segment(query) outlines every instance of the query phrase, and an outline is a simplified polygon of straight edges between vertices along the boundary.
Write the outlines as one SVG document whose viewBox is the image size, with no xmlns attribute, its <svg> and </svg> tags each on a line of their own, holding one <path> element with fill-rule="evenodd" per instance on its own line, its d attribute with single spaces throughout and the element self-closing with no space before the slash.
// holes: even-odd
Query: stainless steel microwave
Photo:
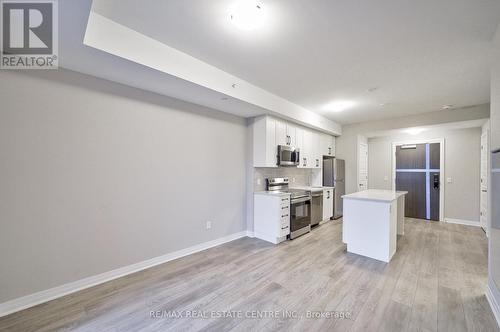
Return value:
<svg viewBox="0 0 500 332">
<path fill-rule="evenodd" d="M 299 165 L 300 161 L 300 149 L 296 148 L 292 146 L 284 145 L 278 145 L 278 149 L 277 164 L 279 166 L 295 166 Z"/>
</svg>

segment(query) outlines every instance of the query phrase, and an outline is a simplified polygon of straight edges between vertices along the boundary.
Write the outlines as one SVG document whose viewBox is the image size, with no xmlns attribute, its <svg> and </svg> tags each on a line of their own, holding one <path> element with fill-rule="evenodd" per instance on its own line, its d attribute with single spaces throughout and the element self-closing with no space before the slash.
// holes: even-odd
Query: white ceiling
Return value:
<svg viewBox="0 0 500 332">
<path fill-rule="evenodd" d="M 382 1 L 308 0 L 261 0 L 268 17 L 268 24 L 256 31 L 239 31 L 228 20 L 228 9 L 235 0 L 164 0 L 94 0 L 93 11 L 243 79 L 292 102 L 344 124 L 440 110 L 442 105 L 449 104 L 461 107 L 489 102 L 489 69 L 491 54 L 491 41 L 500 19 L 500 0 L 386 0 Z M 324 112 L 322 106 L 336 99 L 348 99 L 359 103 L 353 109 L 338 113 Z M 379 88 L 371 93 L 367 90 L 375 87 Z"/>
</svg>

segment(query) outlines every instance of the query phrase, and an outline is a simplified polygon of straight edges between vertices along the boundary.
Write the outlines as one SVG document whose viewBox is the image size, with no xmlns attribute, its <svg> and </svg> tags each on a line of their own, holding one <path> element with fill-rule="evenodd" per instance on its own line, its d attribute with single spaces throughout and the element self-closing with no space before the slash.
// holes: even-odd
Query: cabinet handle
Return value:
<svg viewBox="0 0 500 332">
<path fill-rule="evenodd" d="M 285 227 L 280 228 L 282 229 L 282 230 L 290 228 L 287 226 Z"/>
<path fill-rule="evenodd" d="M 331 155 L 331 147 L 329 147 L 328 150 L 329 151 L 328 154 Z"/>
<path fill-rule="evenodd" d="M 282 217 L 288 217 L 289 215 L 287 213 L 286 215 L 282 215 Z"/>
<path fill-rule="evenodd" d="M 290 208 L 287 206 L 283 207 L 282 206 L 282 210 Z"/>
</svg>

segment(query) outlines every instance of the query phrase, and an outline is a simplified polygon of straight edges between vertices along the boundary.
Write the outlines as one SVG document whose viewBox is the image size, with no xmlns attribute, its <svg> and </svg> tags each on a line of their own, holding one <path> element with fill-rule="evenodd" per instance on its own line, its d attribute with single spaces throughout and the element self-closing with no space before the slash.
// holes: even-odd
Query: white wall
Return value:
<svg viewBox="0 0 500 332">
<path fill-rule="evenodd" d="M 498 322 L 500 325 L 500 235 L 500 229 L 491 227 L 492 223 L 492 208 L 493 204 L 498 204 L 499 193 L 490 191 L 489 218 L 490 231 L 488 263 L 489 273 L 489 298 L 494 304 L 492 307 Z M 491 74 L 491 150 L 500 148 L 500 26 L 499 24 L 494 41 L 495 50 L 494 55 L 494 62 Z M 499 225 L 498 219 L 493 224 Z"/>
<path fill-rule="evenodd" d="M 246 230 L 245 217 L 245 191 L 246 125 L 244 119 L 187 103 L 65 70 L 18 72 L 1 70 L 0 78 L 0 303 L 15 298 L 148 259 L 201 243 Z M 206 220 L 212 221 L 212 230 L 205 230 Z"/>
<path fill-rule="evenodd" d="M 392 142 L 416 141 L 445 138 L 445 176 L 452 179 L 453 183 L 445 183 L 445 218 L 473 221 L 479 224 L 480 202 L 480 179 L 481 127 L 464 129 L 431 131 L 416 135 L 394 135 L 387 137 L 369 139 L 369 189 L 393 189 Z M 441 180 L 445 182 L 446 178 Z"/>
<path fill-rule="evenodd" d="M 420 126 L 427 126 L 455 122 L 489 118 L 489 104 L 465 108 L 433 112 L 422 114 L 389 119 L 389 120 L 368 122 L 349 125 L 342 128 L 342 136 L 336 138 L 336 157 L 346 160 L 346 193 L 351 193 L 357 191 L 357 146 L 360 136 L 373 137 L 380 133 L 398 129 Z M 369 149 L 369 156 L 373 158 L 374 154 Z"/>
</svg>

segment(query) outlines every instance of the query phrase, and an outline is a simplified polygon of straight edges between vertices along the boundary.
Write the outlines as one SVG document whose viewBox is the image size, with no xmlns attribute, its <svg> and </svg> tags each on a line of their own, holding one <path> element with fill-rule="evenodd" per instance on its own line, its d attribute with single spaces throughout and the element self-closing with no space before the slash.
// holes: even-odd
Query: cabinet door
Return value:
<svg viewBox="0 0 500 332">
<path fill-rule="evenodd" d="M 323 220 L 327 220 L 331 218 L 333 215 L 333 190 L 331 189 L 325 189 L 323 195 Z"/>
<path fill-rule="evenodd" d="M 296 138 L 296 134 L 297 128 L 295 125 L 287 123 L 287 129 L 286 131 L 288 138 L 289 145 L 294 146 L 296 146 L 297 143 Z"/>
<path fill-rule="evenodd" d="M 331 144 L 332 156 L 335 156 L 336 152 L 336 138 L 333 136 L 331 136 Z"/>
<path fill-rule="evenodd" d="M 276 132 L 275 130 L 276 140 L 276 145 L 288 145 L 288 141 L 287 128 L 286 122 L 278 120 L 276 120 L 276 126 L 275 124 Z"/>
<path fill-rule="evenodd" d="M 303 162 L 305 157 L 305 168 L 313 168 L 314 163 L 313 162 L 314 157 L 313 148 L 313 144 L 312 131 L 308 129 L 304 129 L 303 134 L 303 138 L 304 152 L 301 157 Z"/>
<path fill-rule="evenodd" d="M 329 135 L 321 133 L 320 135 L 319 133 L 320 138 L 318 139 L 320 140 L 319 145 L 321 155 L 331 155 L 329 137 Z"/>
<path fill-rule="evenodd" d="M 328 218 L 328 200 L 329 202 L 328 195 L 328 191 L 330 190 L 324 190 L 323 195 L 323 220 L 327 220 Z"/>
<path fill-rule="evenodd" d="M 314 131 L 311 131 L 311 150 L 312 158 L 311 162 L 312 168 L 320 168 L 322 163 L 322 158 L 320 148 L 320 134 Z"/>
<path fill-rule="evenodd" d="M 300 155 L 300 162 L 298 166 L 298 168 L 306 168 L 307 164 L 305 160 L 306 156 L 305 154 L 304 143 L 304 129 L 300 127 L 297 127 L 296 129 L 295 142 L 295 146 L 299 149 Z"/>
<path fill-rule="evenodd" d="M 277 167 L 277 145 L 275 140 L 276 138 L 276 122 L 274 119 L 268 118 L 266 124 L 266 138 L 265 142 L 266 146 L 266 167 Z"/>
</svg>

